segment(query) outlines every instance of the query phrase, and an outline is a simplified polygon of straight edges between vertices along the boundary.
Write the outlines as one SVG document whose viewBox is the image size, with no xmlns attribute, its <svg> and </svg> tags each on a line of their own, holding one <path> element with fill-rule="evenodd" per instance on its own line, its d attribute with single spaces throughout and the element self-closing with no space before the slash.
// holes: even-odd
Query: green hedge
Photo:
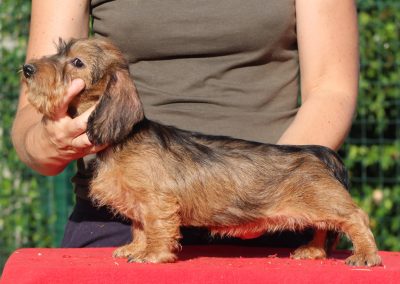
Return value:
<svg viewBox="0 0 400 284">
<path fill-rule="evenodd" d="M 380 249 L 391 250 L 400 250 L 399 234 L 400 230 L 400 113 L 400 52 L 399 43 L 400 7 L 398 1 L 358 0 L 360 26 L 361 64 L 360 96 L 357 117 L 349 137 L 341 153 L 350 172 L 352 183 L 352 193 L 358 203 L 370 214 L 372 227 L 376 236 Z M 30 6 L 30 1 L 2 0 L 0 7 L 1 41 L 0 104 L 1 121 L 0 128 L 0 152 L 2 156 L 0 162 L 0 265 L 13 250 L 19 247 L 41 247 L 58 246 L 72 201 L 72 196 L 68 173 L 56 178 L 44 178 L 34 173 L 19 162 L 10 142 L 10 130 L 17 103 L 19 80 L 18 70 L 24 59 L 24 52 L 26 48 Z"/>
<path fill-rule="evenodd" d="M 352 130 L 342 153 L 351 176 L 352 186 L 351 191 L 358 203 L 370 214 L 372 227 L 380 249 L 389 250 L 400 250 L 400 109 L 400 37 L 400 3 L 396 1 L 381 1 L 364 0 L 358 1 L 360 38 L 361 64 L 360 93 L 356 120 L 353 125 Z"/>
<path fill-rule="evenodd" d="M 0 6 L 0 57 L 1 61 L 0 84 L 1 88 L 0 97 L 0 153 L 1 157 L 0 162 L 0 270 L 9 253 L 20 247 L 43 247 L 58 246 L 69 208 L 72 203 L 71 187 L 67 174 L 54 178 L 46 178 L 36 174 L 21 163 L 12 147 L 10 136 L 12 122 L 17 106 L 20 79 L 19 74 L 20 67 L 24 61 L 27 41 L 30 10 L 30 1 L 3 0 Z"/>
</svg>

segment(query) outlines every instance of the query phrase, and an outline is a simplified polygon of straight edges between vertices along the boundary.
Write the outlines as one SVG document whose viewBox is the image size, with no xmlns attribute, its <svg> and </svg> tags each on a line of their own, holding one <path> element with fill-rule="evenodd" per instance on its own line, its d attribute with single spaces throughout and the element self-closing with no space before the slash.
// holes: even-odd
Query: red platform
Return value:
<svg viewBox="0 0 400 284">
<path fill-rule="evenodd" d="M 290 250 L 286 249 L 222 246 L 186 246 L 179 254 L 179 261 L 171 264 L 149 264 L 127 263 L 125 259 L 114 259 L 111 255 L 114 248 L 56 249 L 21 249 L 14 252 L 7 261 L 0 284 L 45 283 L 169 283 L 317 283 L 400 283 L 400 252 L 380 252 L 383 262 L 383 266 L 371 268 L 345 266 L 344 259 L 349 256 L 349 252 L 341 251 L 335 252 L 331 258 L 326 260 L 293 260 L 289 258 Z"/>
</svg>

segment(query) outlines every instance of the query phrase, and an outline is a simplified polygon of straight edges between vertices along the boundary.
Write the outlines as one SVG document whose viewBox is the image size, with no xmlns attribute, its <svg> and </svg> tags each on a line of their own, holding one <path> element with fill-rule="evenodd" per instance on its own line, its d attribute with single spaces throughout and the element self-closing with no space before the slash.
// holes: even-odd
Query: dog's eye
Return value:
<svg viewBox="0 0 400 284">
<path fill-rule="evenodd" d="M 80 68 L 84 67 L 84 63 L 78 58 L 76 58 L 71 61 L 71 62 L 75 67 Z"/>
</svg>

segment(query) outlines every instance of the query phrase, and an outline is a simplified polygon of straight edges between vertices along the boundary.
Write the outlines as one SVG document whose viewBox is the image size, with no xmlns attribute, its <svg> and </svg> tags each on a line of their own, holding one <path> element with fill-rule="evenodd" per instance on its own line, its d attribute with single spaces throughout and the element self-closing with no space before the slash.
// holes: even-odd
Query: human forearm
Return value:
<svg viewBox="0 0 400 284">
<path fill-rule="evenodd" d="M 12 140 L 16 151 L 21 161 L 34 170 L 44 175 L 55 175 L 62 171 L 68 163 L 69 161 L 61 159 L 56 149 L 45 136 L 43 132 L 44 130 L 42 126 L 41 117 L 29 104 L 19 110 L 13 125 L 12 134 Z"/>
<path fill-rule="evenodd" d="M 298 40 L 301 94 L 302 104 L 293 122 L 279 140 L 280 144 L 320 144 L 336 150 L 341 146 L 350 128 L 356 104 L 358 89 L 359 65 L 358 38 L 356 6 L 354 1 L 316 0 L 296 0 L 296 28 Z"/>
<path fill-rule="evenodd" d="M 42 122 L 42 116 L 29 104 L 24 84 L 22 85 L 18 109 L 13 125 L 12 138 L 14 146 L 21 160 L 31 168 L 45 175 L 54 175 L 62 171 L 71 160 L 78 158 L 90 150 L 86 135 L 82 134 L 85 130 L 85 117 L 73 120 L 66 115 L 66 110 L 61 108 L 59 114 L 61 119 L 50 121 L 46 124 Z M 30 29 L 26 61 L 55 53 L 56 49 L 55 43 L 60 37 L 66 40 L 73 37 L 80 38 L 88 36 L 89 22 L 89 1 L 85 0 L 70 1 L 66 0 L 55 1 L 49 0 L 33 0 L 32 7 Z M 68 95 L 75 96 L 85 87 L 78 82 L 73 85 Z M 74 150 L 68 149 L 68 147 L 75 148 Z"/>
<path fill-rule="evenodd" d="M 326 92 L 324 95 L 314 96 L 306 101 L 300 108 L 294 120 L 278 141 L 279 144 L 305 144 L 322 145 L 330 148 L 334 150 L 338 150 L 342 144 L 346 137 L 350 128 L 354 112 L 356 101 L 355 99 L 356 95 L 352 95 L 336 94 L 332 92 Z"/>
</svg>

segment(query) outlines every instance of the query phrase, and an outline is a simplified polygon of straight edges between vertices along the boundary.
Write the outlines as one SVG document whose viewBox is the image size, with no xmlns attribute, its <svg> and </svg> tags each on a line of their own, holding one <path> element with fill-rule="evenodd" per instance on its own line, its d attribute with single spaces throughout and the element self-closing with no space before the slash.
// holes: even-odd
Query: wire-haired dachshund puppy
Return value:
<svg viewBox="0 0 400 284">
<path fill-rule="evenodd" d="M 354 244 L 354 253 L 346 259 L 346 264 L 360 266 L 373 266 L 381 264 L 367 215 L 353 202 L 347 190 L 347 172 L 336 153 L 322 146 L 296 146 L 263 144 L 225 137 L 210 136 L 182 130 L 146 119 L 142 106 L 129 72 L 128 63 L 118 48 L 108 41 L 97 39 L 80 39 L 67 42 L 60 41 L 57 54 L 28 62 L 23 67 L 24 81 L 28 87 L 28 98 L 31 104 L 45 116 L 51 118 L 62 100 L 71 81 L 76 78 L 83 79 L 87 87 L 70 103 L 68 111 L 73 118 L 97 103 L 88 120 L 87 135 L 94 145 L 110 145 L 97 155 L 96 172 L 90 184 L 90 197 L 99 205 L 106 205 L 132 221 L 133 242 L 115 250 L 114 257 L 127 257 L 130 262 L 173 262 L 177 258 L 174 252 L 179 248 L 180 226 L 206 227 L 214 234 L 233 236 L 255 235 L 266 231 L 314 229 L 345 233 Z M 316 234 L 310 243 L 295 250 L 292 258 L 324 258 L 328 249 L 320 234 Z"/>
</svg>

